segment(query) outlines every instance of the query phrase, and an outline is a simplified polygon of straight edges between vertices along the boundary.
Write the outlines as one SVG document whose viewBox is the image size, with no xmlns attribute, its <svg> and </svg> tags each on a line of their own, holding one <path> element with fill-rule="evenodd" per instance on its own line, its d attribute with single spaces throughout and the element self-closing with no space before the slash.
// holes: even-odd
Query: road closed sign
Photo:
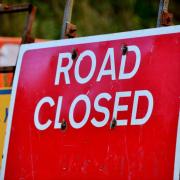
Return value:
<svg viewBox="0 0 180 180">
<path fill-rule="evenodd" d="M 25 45 L 21 47 L 16 70 L 8 119 L 7 131 L 2 166 L 1 179 L 85 179 L 102 179 L 106 180 L 113 179 L 151 180 L 160 179 L 167 180 L 171 179 L 178 180 L 180 167 L 180 63 L 180 26 L 167 27 L 88 37 Z"/>
</svg>

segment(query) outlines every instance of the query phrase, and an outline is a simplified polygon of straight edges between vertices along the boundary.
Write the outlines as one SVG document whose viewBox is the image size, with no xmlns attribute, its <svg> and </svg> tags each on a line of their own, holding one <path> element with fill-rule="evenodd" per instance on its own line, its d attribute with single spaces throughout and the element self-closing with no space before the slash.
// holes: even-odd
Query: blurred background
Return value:
<svg viewBox="0 0 180 180">
<path fill-rule="evenodd" d="M 78 36 L 86 36 L 100 34 L 119 32 L 131 30 L 142 29 L 156 27 L 157 18 L 159 5 L 159 0 L 74 0 L 74 4 L 72 16 L 72 23 L 77 25 L 77 32 Z M 36 17 L 33 26 L 32 34 L 34 38 L 51 39 L 60 39 L 61 30 L 63 19 L 64 10 L 66 2 L 66 0 L 3 0 L 3 4 L 8 4 L 31 3 L 37 7 Z M 22 34 L 26 19 L 27 13 L 17 13 L 15 14 L 6 14 L 0 15 L 0 36 L 15 36 L 13 37 L 21 36 Z M 169 5 L 169 12 L 173 13 L 174 18 L 173 19 L 174 24 L 180 24 L 180 0 L 170 0 Z"/>
</svg>

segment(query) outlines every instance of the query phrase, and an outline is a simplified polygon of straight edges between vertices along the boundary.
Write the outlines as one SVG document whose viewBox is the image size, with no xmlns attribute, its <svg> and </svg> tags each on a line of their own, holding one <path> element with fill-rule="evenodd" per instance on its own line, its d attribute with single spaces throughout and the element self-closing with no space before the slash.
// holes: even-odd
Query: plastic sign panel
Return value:
<svg viewBox="0 0 180 180">
<path fill-rule="evenodd" d="M 7 89 L 0 89 L 0 168 L 1 170 L 1 165 L 3 153 L 4 140 L 5 138 L 6 124 L 8 115 L 8 111 L 10 100 L 11 89 L 9 88 L 5 88 Z"/>
<path fill-rule="evenodd" d="M 157 179 L 170 180 L 179 178 L 180 158 L 179 130 L 180 92 L 180 26 L 169 27 L 97 36 L 25 45 L 21 46 L 13 88 L 13 92 L 8 121 L 8 131 L 5 144 L 1 179 L 69 179 L 102 179 L 106 180 L 113 179 L 152 180 Z"/>
</svg>

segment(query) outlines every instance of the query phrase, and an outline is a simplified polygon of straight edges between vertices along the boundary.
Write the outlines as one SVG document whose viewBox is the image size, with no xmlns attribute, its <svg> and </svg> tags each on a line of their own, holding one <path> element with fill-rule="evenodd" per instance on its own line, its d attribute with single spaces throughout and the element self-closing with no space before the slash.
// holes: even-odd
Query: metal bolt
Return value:
<svg viewBox="0 0 180 180">
<path fill-rule="evenodd" d="M 123 56 L 124 54 L 125 56 L 128 50 L 128 47 L 125 45 L 124 44 L 121 48 Z"/>
<path fill-rule="evenodd" d="M 110 129 L 114 129 L 116 127 L 117 123 L 116 119 L 114 117 L 113 120 L 112 120 L 110 125 Z"/>
<path fill-rule="evenodd" d="M 78 54 L 76 49 L 74 48 L 73 47 L 72 54 L 72 59 L 75 60 Z"/>
<path fill-rule="evenodd" d="M 67 128 L 67 124 L 65 120 L 63 118 L 61 125 L 61 130 L 65 130 Z"/>
</svg>

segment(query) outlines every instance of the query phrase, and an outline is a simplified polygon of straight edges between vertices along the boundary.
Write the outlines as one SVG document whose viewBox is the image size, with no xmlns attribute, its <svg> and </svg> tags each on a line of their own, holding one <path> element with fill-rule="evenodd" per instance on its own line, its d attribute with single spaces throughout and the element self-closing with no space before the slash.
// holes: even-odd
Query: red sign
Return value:
<svg viewBox="0 0 180 180">
<path fill-rule="evenodd" d="M 169 27 L 98 36 L 25 45 L 21 47 L 14 83 L 8 125 L 1 177 L 7 179 L 90 179 L 131 179 L 135 180 L 160 179 L 178 179 L 180 167 L 180 141 L 178 128 L 180 105 L 180 26 Z"/>
</svg>

